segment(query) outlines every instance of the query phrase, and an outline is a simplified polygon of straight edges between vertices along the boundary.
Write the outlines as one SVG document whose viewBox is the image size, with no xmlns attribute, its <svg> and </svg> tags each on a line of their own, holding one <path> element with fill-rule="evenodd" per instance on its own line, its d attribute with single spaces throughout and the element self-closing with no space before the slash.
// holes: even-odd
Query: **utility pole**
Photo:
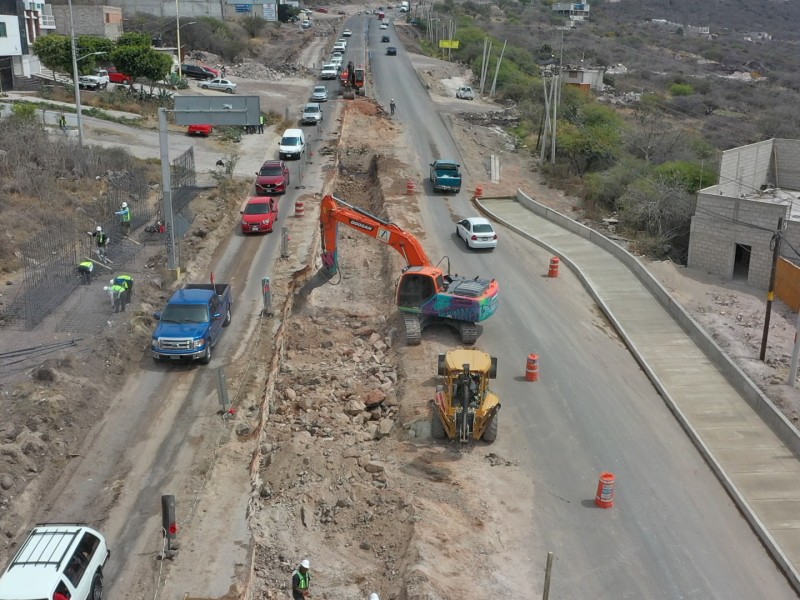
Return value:
<svg viewBox="0 0 800 600">
<path fill-rule="evenodd" d="M 494 96 L 496 91 L 496 83 L 499 72 L 500 67 L 503 57 L 507 42 L 507 40 L 504 40 L 504 44 L 499 58 L 496 66 L 496 70 L 494 76 L 490 92 L 490 96 Z"/>
<path fill-rule="evenodd" d="M 778 258 L 779 258 L 781 241 L 783 226 L 783 217 L 779 217 L 777 231 L 773 236 L 770 243 L 773 247 L 773 255 L 768 293 L 764 326 L 760 355 L 760 359 L 763 363 L 765 359 L 767 344 L 772 305 L 774 297 L 774 291 Z"/>
<path fill-rule="evenodd" d="M 543 167 L 544 159 L 547 149 L 547 141 L 551 126 L 550 119 L 550 93 L 552 93 L 552 81 L 549 92 L 547 86 L 547 77 L 542 78 L 544 90 L 545 111 L 544 112 L 545 117 L 544 131 L 543 135 L 539 161 L 540 167 Z"/>
</svg>

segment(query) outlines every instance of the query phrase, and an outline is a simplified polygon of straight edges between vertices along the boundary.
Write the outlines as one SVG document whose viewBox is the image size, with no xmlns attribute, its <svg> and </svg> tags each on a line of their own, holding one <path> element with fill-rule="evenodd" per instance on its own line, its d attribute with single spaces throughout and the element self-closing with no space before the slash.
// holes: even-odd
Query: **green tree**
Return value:
<svg viewBox="0 0 800 600">
<path fill-rule="evenodd" d="M 122 34 L 118 39 L 116 43 L 117 47 L 132 46 L 151 47 L 152 41 L 150 36 L 144 33 L 132 32 Z"/>
<path fill-rule="evenodd" d="M 54 71 L 71 72 L 72 65 L 71 58 L 70 38 L 66 36 L 54 34 L 38 37 L 33 44 L 33 51 L 38 57 L 41 63 L 46 67 Z"/>
<path fill-rule="evenodd" d="M 685 83 L 674 83 L 670 85 L 669 89 L 671 96 L 688 96 L 694 94 L 694 89 L 691 84 Z"/>
<path fill-rule="evenodd" d="M 698 190 L 716 184 L 716 177 L 712 169 L 699 164 L 687 161 L 674 161 L 667 162 L 655 168 L 654 172 L 654 176 L 667 184 L 681 188 L 690 194 L 695 194 Z"/>
<path fill-rule="evenodd" d="M 593 103 L 586 103 L 574 114 L 567 113 L 566 119 L 559 119 L 557 129 L 557 154 L 568 158 L 575 172 L 581 175 L 595 168 L 610 165 L 614 161 L 619 149 L 622 120 L 612 109 Z"/>
<path fill-rule="evenodd" d="M 134 78 L 144 78 L 149 81 L 151 94 L 156 83 L 165 78 L 172 68 L 172 61 L 169 55 L 157 51 L 149 47 L 137 46 L 122 46 L 115 49 L 111 55 L 111 59 L 118 71 L 129 74 Z"/>
</svg>

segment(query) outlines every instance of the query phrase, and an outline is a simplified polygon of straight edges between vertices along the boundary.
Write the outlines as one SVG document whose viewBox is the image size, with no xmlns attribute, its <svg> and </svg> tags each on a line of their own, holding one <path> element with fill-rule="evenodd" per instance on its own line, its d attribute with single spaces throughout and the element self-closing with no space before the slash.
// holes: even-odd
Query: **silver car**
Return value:
<svg viewBox="0 0 800 600">
<path fill-rule="evenodd" d="M 328 98 L 328 94 L 326 86 L 315 86 L 312 93 L 311 98 L 312 102 L 327 102 Z"/>
<path fill-rule="evenodd" d="M 226 79 L 216 78 L 211 80 L 200 83 L 200 87 L 203 89 L 212 89 L 226 92 L 231 94 L 235 92 L 237 84 Z"/>
<path fill-rule="evenodd" d="M 305 105 L 302 116 L 302 124 L 317 124 L 323 121 L 323 113 L 320 104 L 316 103 L 309 103 Z"/>
</svg>

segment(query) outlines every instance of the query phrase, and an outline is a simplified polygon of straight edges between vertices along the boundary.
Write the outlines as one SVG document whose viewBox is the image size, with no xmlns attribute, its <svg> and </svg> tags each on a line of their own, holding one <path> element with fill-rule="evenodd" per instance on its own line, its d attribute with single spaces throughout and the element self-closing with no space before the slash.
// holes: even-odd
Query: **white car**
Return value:
<svg viewBox="0 0 800 600">
<path fill-rule="evenodd" d="M 381 23 L 379 27 L 380 30 L 384 30 L 388 29 L 388 24 L 385 23 Z"/>
<path fill-rule="evenodd" d="M 301 129 L 294 128 L 285 130 L 279 144 L 279 160 L 294 158 L 300 159 L 305 151 L 305 140 L 304 133 Z"/>
<path fill-rule="evenodd" d="M 237 84 L 226 79 L 216 78 L 211 80 L 203 82 L 199 84 L 202 89 L 212 89 L 226 92 L 231 94 L 235 92 Z"/>
<path fill-rule="evenodd" d="M 462 86 L 457 90 L 456 97 L 460 99 L 473 100 L 474 98 L 474 93 L 471 87 L 467 86 Z"/>
<path fill-rule="evenodd" d="M 335 56 L 331 58 L 331 60 L 330 64 L 334 66 L 337 70 L 337 73 L 339 69 L 340 70 L 343 60 L 341 56 Z"/>
<path fill-rule="evenodd" d="M 346 49 L 346 43 L 337 41 L 334 45 L 333 48 L 334 51 L 340 51 L 344 52 Z"/>
<path fill-rule="evenodd" d="M 302 124 L 317 124 L 323 121 L 323 112 L 319 103 L 309 103 L 305 105 L 301 120 Z"/>
<path fill-rule="evenodd" d="M 328 102 L 328 94 L 326 86 L 315 86 L 312 92 L 311 96 L 311 100 L 318 103 L 321 102 Z"/>
<path fill-rule="evenodd" d="M 321 72 L 320 78 L 324 80 L 336 79 L 338 75 L 337 64 L 330 63 L 323 66 Z"/>
<path fill-rule="evenodd" d="M 38 524 L 22 544 L 0 579 L 0 599 L 52 599 L 57 593 L 71 600 L 101 600 L 103 595 L 103 577 L 102 570 L 110 554 L 103 535 L 82 524 L 59 524 Z"/>
<path fill-rule="evenodd" d="M 474 249 L 483 248 L 496 248 L 497 244 L 497 235 L 492 225 L 487 219 L 480 217 L 471 217 L 458 222 L 456 226 L 456 233 L 459 238 L 463 239 L 468 248 Z"/>
<path fill-rule="evenodd" d="M 351 37 L 352 35 L 352 33 L 350 29 L 346 29 L 342 32 L 342 36 L 346 38 L 347 37 Z"/>
</svg>

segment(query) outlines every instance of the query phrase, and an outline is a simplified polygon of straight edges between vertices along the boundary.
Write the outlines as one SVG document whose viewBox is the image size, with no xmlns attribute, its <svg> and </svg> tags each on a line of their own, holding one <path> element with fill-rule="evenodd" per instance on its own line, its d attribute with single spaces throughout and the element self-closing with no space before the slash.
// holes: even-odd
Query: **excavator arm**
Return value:
<svg viewBox="0 0 800 600">
<path fill-rule="evenodd" d="M 320 223 L 322 234 L 322 257 L 325 268 L 333 275 L 338 270 L 337 251 L 338 225 L 343 224 L 385 243 L 400 253 L 411 267 L 427 267 L 432 265 L 422 246 L 416 237 L 392 223 L 383 220 L 360 208 L 351 205 L 330 195 L 326 195 L 321 202 Z"/>
</svg>

